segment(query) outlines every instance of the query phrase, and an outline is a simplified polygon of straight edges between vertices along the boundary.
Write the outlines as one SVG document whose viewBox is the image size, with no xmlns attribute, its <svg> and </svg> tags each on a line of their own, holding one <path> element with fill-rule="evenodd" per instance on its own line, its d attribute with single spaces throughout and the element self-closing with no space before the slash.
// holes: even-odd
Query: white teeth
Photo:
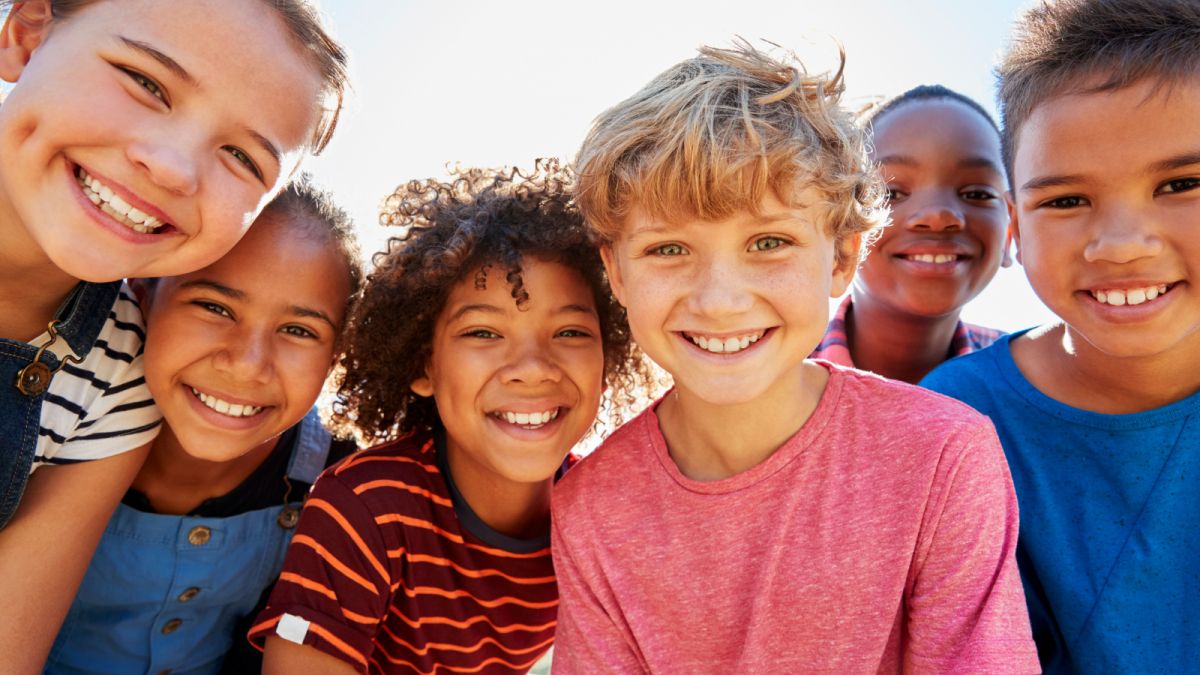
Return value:
<svg viewBox="0 0 1200 675">
<path fill-rule="evenodd" d="M 919 262 L 941 264 L 957 261 L 961 257 L 956 254 L 914 254 L 902 256 L 907 260 Z"/>
<path fill-rule="evenodd" d="M 715 338 L 709 338 L 702 336 L 690 336 L 689 338 L 702 349 L 714 353 L 730 353 L 737 352 L 760 340 L 761 334 L 753 334 L 736 337 L 731 337 L 723 339 Z"/>
<path fill-rule="evenodd" d="M 164 223 L 134 208 L 108 188 L 79 168 L 79 174 L 77 178 L 86 197 L 94 204 L 100 207 L 102 211 L 129 228 L 141 233 L 152 233 Z"/>
<path fill-rule="evenodd" d="M 220 413 L 233 417 L 247 417 L 255 415 L 262 411 L 264 407 L 259 407 L 240 404 L 232 404 L 212 396 L 206 395 L 193 388 L 192 389 L 193 394 L 203 403 L 210 408 Z"/>
<path fill-rule="evenodd" d="M 494 412 L 493 415 L 502 420 L 506 420 L 510 423 L 529 428 L 537 428 L 558 417 L 558 408 L 549 411 L 530 413 L 518 413 L 503 411 Z"/>
<path fill-rule="evenodd" d="M 1149 302 L 1166 293 L 1169 288 L 1169 283 L 1155 286 L 1122 290 L 1092 291 L 1092 295 L 1098 302 L 1114 306 L 1133 306 Z"/>
</svg>

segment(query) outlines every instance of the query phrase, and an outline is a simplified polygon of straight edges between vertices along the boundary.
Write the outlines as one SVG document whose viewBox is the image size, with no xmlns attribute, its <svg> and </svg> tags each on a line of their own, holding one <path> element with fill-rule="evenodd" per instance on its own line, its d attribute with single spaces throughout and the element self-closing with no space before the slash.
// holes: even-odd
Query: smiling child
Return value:
<svg viewBox="0 0 1200 675">
<path fill-rule="evenodd" d="M 880 164 L 887 186 L 892 225 L 883 229 L 857 272 L 851 294 L 843 301 L 813 356 L 914 384 L 947 359 L 986 347 L 1002 333 L 961 322 L 958 317 L 964 305 L 984 290 L 1002 264 L 1008 266 L 1007 215 L 1003 199 L 1005 186 L 998 129 L 987 113 L 971 99 L 941 86 L 920 86 L 868 109 L 864 120 L 873 130 L 872 159 Z"/>
<path fill-rule="evenodd" d="M 334 363 L 347 304 L 362 278 L 350 220 L 303 177 L 272 201 L 237 247 L 215 263 L 191 274 L 136 282 L 147 315 L 146 380 L 166 421 L 134 483 L 110 520 L 45 666 L 47 674 L 179 672 L 216 674 L 231 646 L 241 646 L 238 672 L 258 671 L 262 664 L 244 664 L 245 655 L 259 657 L 244 639 L 258 599 L 279 573 L 298 515 L 297 507 L 322 469 L 356 449 L 352 442 L 333 443 L 311 409 Z"/>
<path fill-rule="evenodd" d="M 1037 295 L 1061 321 L 1003 338 L 991 347 L 936 369 L 922 384 L 966 402 L 993 419 L 1007 454 L 1021 506 L 1019 563 L 1043 668 L 1045 673 L 1194 673 L 1200 658 L 1195 626 L 1200 618 L 1200 587 L 1195 572 L 1200 553 L 1200 491 L 1196 490 L 1195 468 L 1200 460 L 1200 296 L 1191 276 L 1200 266 L 1200 6 L 1191 0 L 1070 0 L 1037 4 L 1023 15 L 999 67 L 1005 155 L 1012 190 L 1007 196 L 1017 254 Z"/>
<path fill-rule="evenodd" d="M 307 503 L 280 580 L 250 637 L 265 648 L 264 673 L 295 673 L 526 672 L 554 641 L 558 596 L 549 547 L 550 492 L 570 463 L 569 451 L 593 426 L 607 387 L 608 413 L 616 424 L 633 401 L 637 383 L 649 382 L 619 306 L 610 293 L 599 256 L 571 199 L 571 174 L 543 159 L 534 172 L 463 170 L 447 182 L 417 180 L 399 188 L 385 206 L 384 221 L 407 229 L 378 258 L 361 303 L 353 313 L 335 419 L 367 439 L 389 442 L 361 453 L 321 476 Z"/>
<path fill-rule="evenodd" d="M 824 362 L 805 361 L 824 333 L 831 297 L 842 294 L 854 276 L 860 242 L 883 223 L 882 191 L 866 153 L 864 133 L 840 105 L 841 75 L 809 75 L 793 57 L 777 58 L 741 43 L 731 50 L 702 48 L 700 55 L 671 68 L 597 119 L 578 155 L 580 206 L 599 238 L 614 293 L 626 308 L 637 345 L 674 377 L 676 389 L 611 436 L 558 484 L 553 501 L 553 552 L 561 596 L 554 673 L 845 672 L 1032 673 L 1038 671 L 1015 563 L 1016 502 L 998 441 L 988 421 L 967 407 L 922 389 Z"/>
<path fill-rule="evenodd" d="M 170 276 L 190 272 L 214 262 L 232 248 L 264 205 L 285 186 L 304 153 L 321 149 L 332 133 L 346 80 L 345 55 L 324 31 L 315 9 L 303 0 L 32 0 L 0 3 L 6 15 L 0 34 L 0 78 L 13 84 L 0 108 L 0 485 L 0 607 L 0 662 L 20 671 L 39 668 L 109 517 L 143 460 L 160 422 L 142 378 L 142 320 L 123 278 Z"/>
</svg>

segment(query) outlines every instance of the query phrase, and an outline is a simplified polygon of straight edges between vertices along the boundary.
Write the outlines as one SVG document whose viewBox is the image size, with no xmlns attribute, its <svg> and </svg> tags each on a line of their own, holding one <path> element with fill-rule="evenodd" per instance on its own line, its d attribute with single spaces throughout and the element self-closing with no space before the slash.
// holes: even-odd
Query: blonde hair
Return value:
<svg viewBox="0 0 1200 675">
<path fill-rule="evenodd" d="M 865 131 L 839 103 L 843 89 L 844 51 L 837 73 L 811 75 L 791 51 L 778 58 L 738 39 L 730 50 L 701 46 L 699 55 L 666 70 L 633 96 L 598 116 L 577 155 L 577 202 L 594 232 L 607 244 L 620 237 L 626 216 L 636 205 L 652 217 L 671 222 L 684 215 L 710 221 L 726 218 L 740 211 L 756 212 L 769 189 L 784 203 L 794 203 L 799 190 L 809 185 L 820 192 L 828 225 L 838 245 L 848 236 L 865 235 L 860 255 L 865 254 L 873 234 L 887 221 L 882 182 L 868 157 Z M 838 264 L 849 263 L 840 244 L 837 248 Z"/>
</svg>

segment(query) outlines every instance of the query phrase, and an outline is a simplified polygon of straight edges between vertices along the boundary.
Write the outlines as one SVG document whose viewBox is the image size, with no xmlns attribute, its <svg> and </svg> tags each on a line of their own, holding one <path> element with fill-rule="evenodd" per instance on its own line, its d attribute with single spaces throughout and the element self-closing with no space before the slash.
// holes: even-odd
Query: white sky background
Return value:
<svg viewBox="0 0 1200 675">
<path fill-rule="evenodd" d="M 829 35 L 845 46 L 848 102 L 898 93 L 918 84 L 941 84 L 964 93 L 994 111 L 994 60 L 1005 39 L 1011 20 L 1029 0 L 733 0 L 610 1 L 592 4 L 545 0 L 428 2 L 408 0 L 320 0 L 338 38 L 351 52 L 356 92 L 329 149 L 306 165 L 358 222 L 365 252 L 378 250 L 387 234 L 377 223 L 379 202 L 402 182 L 443 175 L 447 161 L 469 166 L 529 165 L 537 157 L 572 157 L 594 116 L 632 94 L 656 74 L 693 54 L 698 44 L 727 45 L 734 36 L 771 41 L 798 52 L 812 71 L 836 67 L 836 51 Z M 964 310 L 964 320 L 1010 331 L 1048 321 L 1051 315 L 1032 292 L 1019 265 L 1000 272 L 990 287 Z"/>
</svg>

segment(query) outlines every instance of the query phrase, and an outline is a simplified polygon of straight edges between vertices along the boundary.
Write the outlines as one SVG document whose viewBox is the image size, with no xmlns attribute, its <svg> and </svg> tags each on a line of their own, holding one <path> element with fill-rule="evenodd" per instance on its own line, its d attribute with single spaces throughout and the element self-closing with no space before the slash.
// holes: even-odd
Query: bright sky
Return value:
<svg viewBox="0 0 1200 675">
<path fill-rule="evenodd" d="M 386 233 L 376 225 L 378 205 L 400 182 L 443 175 L 445 164 L 528 166 L 537 157 L 572 157 L 594 116 L 627 97 L 662 70 L 694 54 L 699 44 L 727 45 L 734 36 L 768 40 L 797 51 L 813 71 L 837 65 L 833 37 L 845 47 L 848 101 L 898 93 L 918 84 L 944 84 L 994 109 L 993 63 L 1012 19 L 1029 0 L 908 0 L 901 2 L 874 0 L 688 0 L 585 3 L 539 0 L 434 2 L 406 0 L 320 0 L 339 39 L 351 52 L 357 92 L 330 148 L 307 166 L 357 218 L 366 251 L 379 250 Z M 989 289 L 963 311 L 965 320 L 1011 331 L 1049 320 L 1050 314 L 1032 293 L 1019 266 L 1001 271 Z"/>
</svg>

